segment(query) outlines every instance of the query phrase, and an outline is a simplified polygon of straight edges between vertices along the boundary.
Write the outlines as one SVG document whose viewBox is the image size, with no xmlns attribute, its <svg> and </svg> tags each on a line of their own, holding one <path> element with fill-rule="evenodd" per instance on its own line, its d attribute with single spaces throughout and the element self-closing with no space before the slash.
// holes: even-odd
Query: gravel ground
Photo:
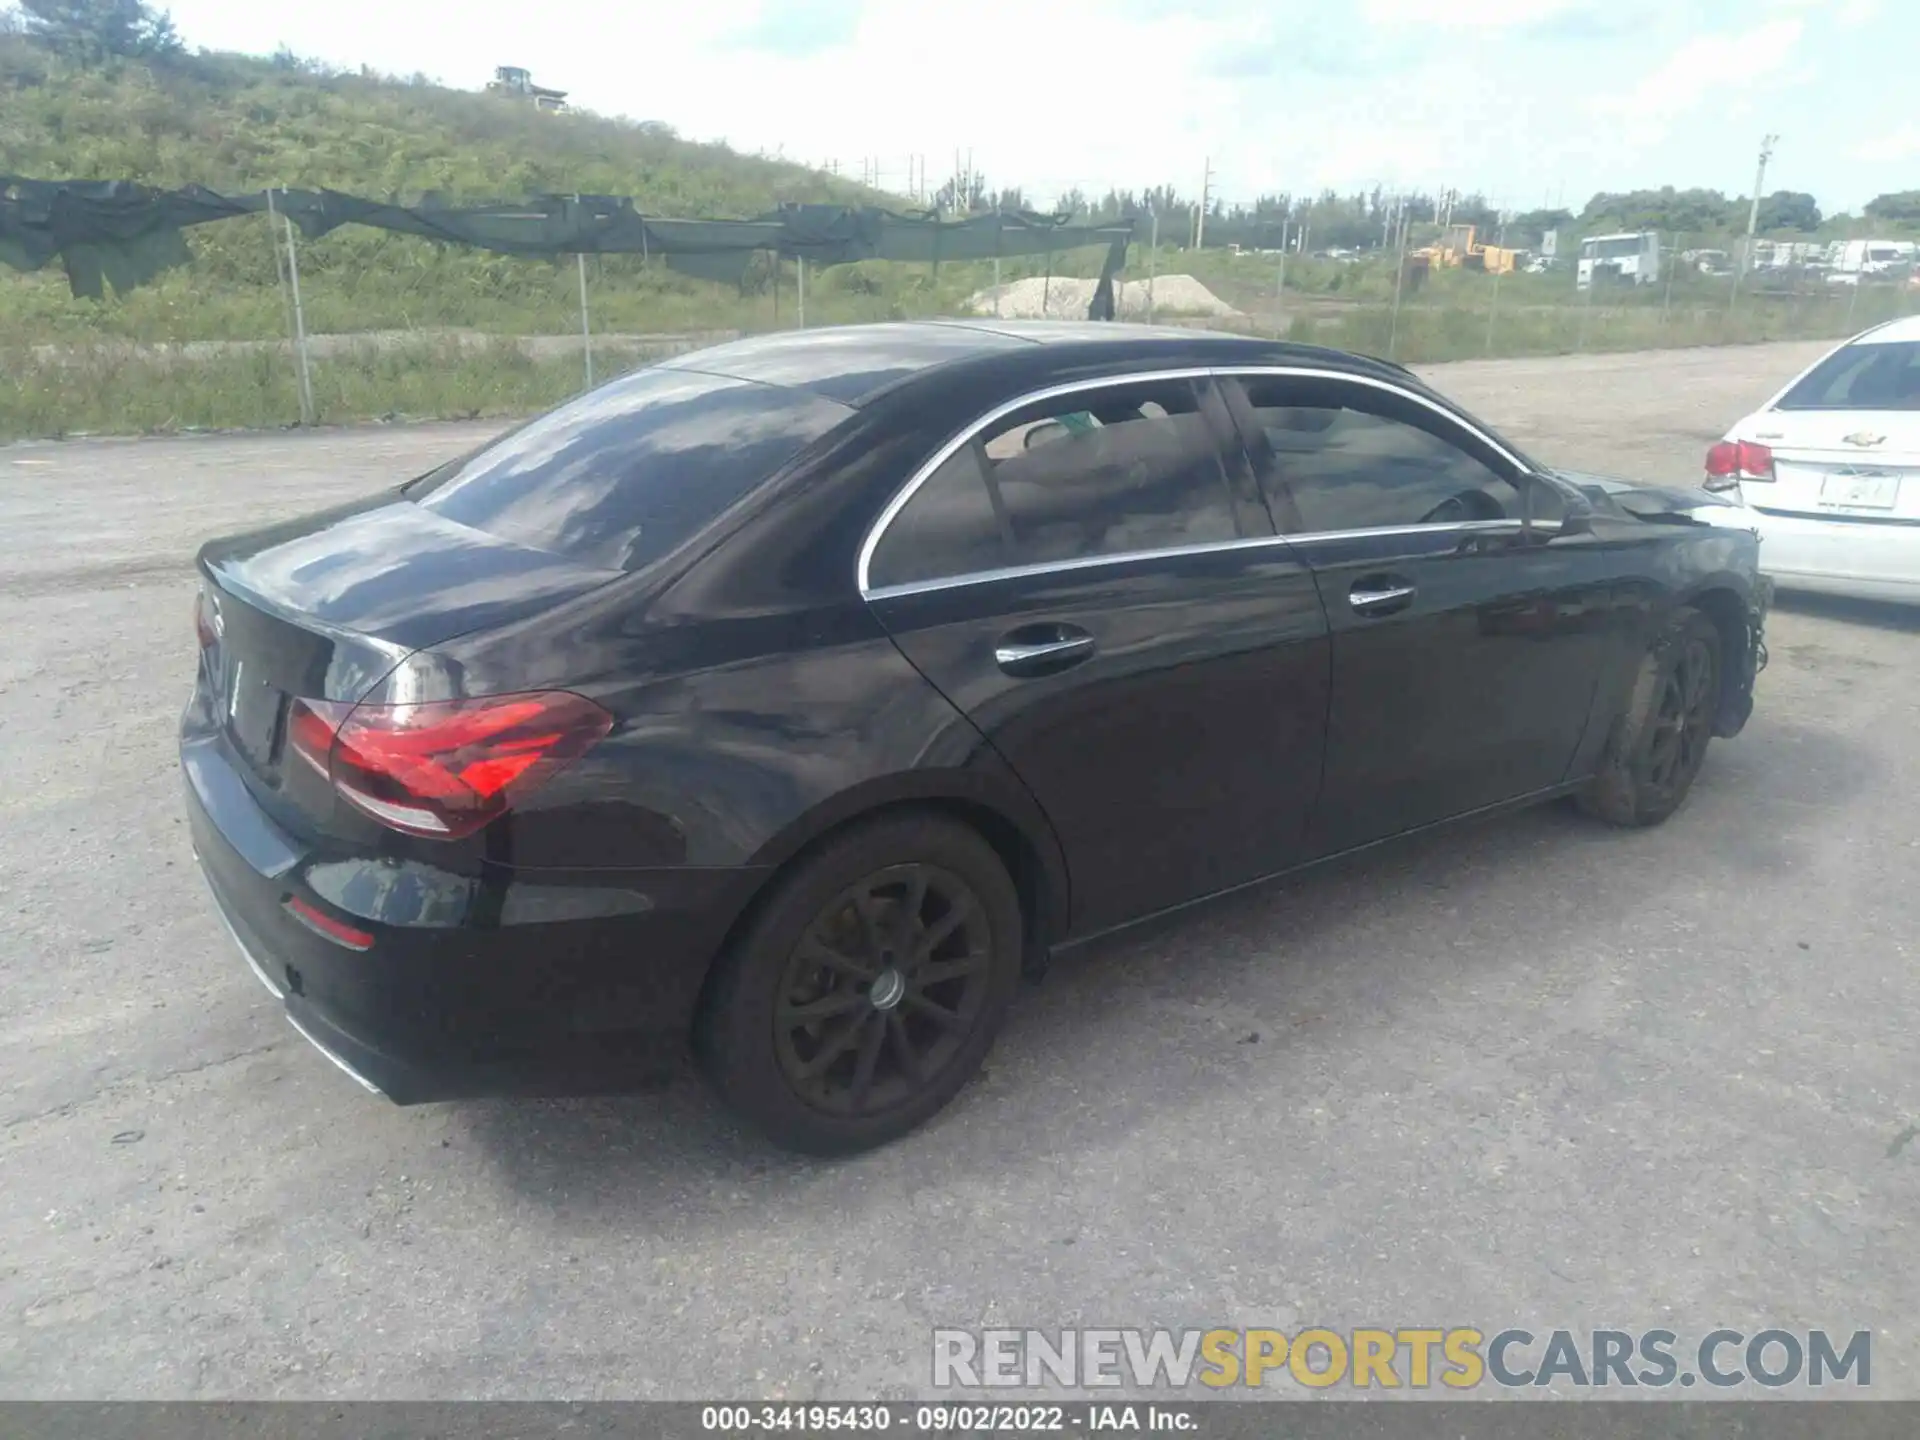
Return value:
<svg viewBox="0 0 1920 1440">
<path fill-rule="evenodd" d="M 924 1392 L 934 1325 L 1561 1326 L 1872 1329 L 1874 1393 L 1920 1398 L 1913 1260 L 1920 1203 L 1914 964 L 1920 912 L 1917 620 L 1890 610 L 1806 605 L 1778 613 L 1757 715 L 1745 737 L 1715 746 L 1689 806 L 1662 830 L 1623 835 L 1554 807 L 1399 845 L 1074 955 L 1029 994 L 979 1082 L 927 1130 L 881 1153 L 838 1165 L 788 1159 L 739 1131 L 690 1077 L 642 1098 L 393 1108 L 360 1092 L 290 1031 L 226 943 L 195 874 L 180 814 L 172 735 L 191 675 L 188 558 L 199 539 L 356 494 L 460 450 L 481 428 L 446 426 L 0 449 L 0 994 L 0 1395 L 15 1397 L 849 1397 Z M 1548 460 L 1660 477 L 1690 477 L 1704 445 L 1820 348 L 1778 347 L 1435 366 L 1433 379 Z"/>
</svg>

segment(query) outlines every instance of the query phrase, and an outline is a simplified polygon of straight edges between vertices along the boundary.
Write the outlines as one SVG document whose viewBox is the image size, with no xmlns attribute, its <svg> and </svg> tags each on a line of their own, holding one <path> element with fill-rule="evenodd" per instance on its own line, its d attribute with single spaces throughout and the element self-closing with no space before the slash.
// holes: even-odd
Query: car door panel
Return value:
<svg viewBox="0 0 1920 1440">
<path fill-rule="evenodd" d="M 1554 786 L 1564 779 L 1584 733 L 1605 654 L 1610 592 L 1604 569 L 1569 551 L 1578 540 L 1540 544 L 1512 532 L 1437 527 L 1405 534 L 1304 539 L 1298 549 L 1314 570 L 1332 630 L 1332 671 L 1325 781 L 1311 831 L 1315 851 L 1337 851 Z M 1385 614 L 1355 609 L 1351 589 L 1386 575 L 1413 591 L 1400 608 Z"/>
<path fill-rule="evenodd" d="M 1522 513 L 1533 500 L 1519 485 L 1497 483 L 1486 449 L 1454 452 L 1451 423 L 1404 402 L 1317 380 L 1297 393 L 1270 379 L 1265 396 L 1230 388 L 1228 399 L 1277 519 L 1315 575 L 1331 633 L 1328 731 L 1323 784 L 1307 842 L 1314 854 L 1333 853 L 1552 787 L 1565 780 L 1585 734 L 1601 672 L 1607 663 L 1616 565 L 1605 545 Z M 1340 431 L 1306 415 L 1344 404 L 1366 419 L 1345 451 L 1313 440 Z M 1404 523 L 1335 527 L 1345 514 Z M 1419 421 L 1417 444 L 1391 428 Z M 1300 401 L 1297 413 L 1251 401 Z M 1272 436 L 1261 420 L 1274 415 L 1288 428 Z"/>
<path fill-rule="evenodd" d="M 1327 680 L 1327 630 L 1310 573 L 1279 543 L 1139 559 L 1102 567 L 1044 571 L 872 602 L 908 659 L 968 717 L 1034 793 L 1068 856 L 1074 931 L 1087 934 L 1283 868 L 1302 859 L 1307 820 L 1319 782 Z M 1027 678 L 993 659 L 1009 638 L 1040 624 L 1079 632 L 1092 643 L 1072 668 Z"/>
<path fill-rule="evenodd" d="M 873 542 L 871 606 L 904 654 L 972 723 L 1029 788 L 1052 824 L 1068 860 L 1073 932 L 1089 934 L 1298 863 L 1320 777 L 1328 678 L 1328 628 L 1311 572 L 1271 530 L 1258 490 L 1250 489 L 1231 424 L 1202 386 L 1182 396 L 1161 392 L 1176 410 L 1140 431 L 1118 384 L 1014 413 L 948 453 L 896 515 L 897 527 Z"/>
</svg>

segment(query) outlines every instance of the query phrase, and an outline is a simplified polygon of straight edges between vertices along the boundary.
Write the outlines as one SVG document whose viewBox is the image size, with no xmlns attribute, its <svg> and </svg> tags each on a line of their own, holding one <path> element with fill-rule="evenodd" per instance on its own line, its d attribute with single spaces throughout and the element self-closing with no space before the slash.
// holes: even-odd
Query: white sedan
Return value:
<svg viewBox="0 0 1920 1440">
<path fill-rule="evenodd" d="M 1782 590 L 1805 590 L 1860 598 L 1920 603 L 1920 317 L 1909 317 L 1875 327 L 1842 344 L 1796 378 L 1758 410 L 1738 422 L 1707 454 L 1705 488 L 1739 498 L 1743 509 L 1721 523 L 1751 524 L 1762 536 L 1761 565 Z"/>
</svg>

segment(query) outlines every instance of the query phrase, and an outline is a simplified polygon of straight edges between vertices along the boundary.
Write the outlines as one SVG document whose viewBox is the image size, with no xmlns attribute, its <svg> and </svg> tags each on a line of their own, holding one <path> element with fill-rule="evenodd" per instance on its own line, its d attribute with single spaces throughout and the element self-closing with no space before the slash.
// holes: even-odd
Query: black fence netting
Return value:
<svg viewBox="0 0 1920 1440">
<path fill-rule="evenodd" d="M 168 191 L 128 181 L 38 180 L 0 176 L 0 261 L 22 270 L 37 270 L 59 260 L 76 296 L 99 298 L 107 285 L 124 292 L 193 259 L 182 232 L 188 227 L 272 210 L 313 239 L 344 225 L 360 225 L 523 257 L 625 253 L 656 257 L 671 268 L 703 279 L 738 282 L 756 252 L 828 266 L 873 259 L 929 263 L 1029 256 L 1092 246 L 1108 249 L 1089 317 L 1110 320 L 1114 313 L 1113 278 L 1123 266 L 1133 233 L 1131 221 L 1086 226 L 1061 215 L 994 211 L 956 220 L 870 208 L 796 203 L 750 219 L 694 219 L 643 215 L 628 196 L 544 195 L 521 201 L 459 206 L 428 196 L 415 205 L 370 200 L 330 190 L 277 189 L 225 195 L 195 185 Z"/>
</svg>

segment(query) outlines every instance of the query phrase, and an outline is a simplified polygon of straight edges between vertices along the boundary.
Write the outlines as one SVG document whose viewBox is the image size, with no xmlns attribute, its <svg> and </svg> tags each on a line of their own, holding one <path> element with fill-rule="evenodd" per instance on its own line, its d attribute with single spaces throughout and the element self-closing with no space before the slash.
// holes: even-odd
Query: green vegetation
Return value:
<svg viewBox="0 0 1920 1440">
<path fill-rule="evenodd" d="M 89 63 L 105 63 L 117 58 L 175 57 L 183 48 L 168 14 L 136 0 L 22 0 L 16 27 L 56 52 Z"/>
<path fill-rule="evenodd" d="M 41 359 L 10 367 L 0 381 L 0 436 L 60 437 L 102 433 L 156 433 L 205 428 L 267 428 L 286 425 L 294 417 L 295 374 L 290 346 L 229 349 L 181 358 L 157 358 L 99 348 L 59 360 Z M 313 366 L 317 418 L 323 423 L 372 419 L 509 417 L 545 409 L 581 389 L 582 369 L 579 357 L 534 359 L 511 340 L 490 340 L 473 345 L 445 339 L 412 341 L 390 346 L 358 345 Z M 633 367 L 639 358 L 631 349 L 612 348 L 595 355 L 601 375 L 612 375 Z"/>
<path fill-rule="evenodd" d="M 455 203 L 555 193 L 630 194 L 645 212 L 673 216 L 750 216 L 792 201 L 869 203 L 886 197 L 796 165 L 679 139 L 668 126 L 542 112 L 512 98 L 369 75 L 332 73 L 285 54 L 268 61 L 224 54 L 89 62 L 34 37 L 0 34 L 0 154 L 9 173 L 42 178 L 127 178 L 154 185 L 243 190 L 279 185 L 409 199 L 434 191 Z M 521 332 L 578 328 L 573 270 L 349 226 L 300 249 L 310 329 L 350 331 L 459 324 Z M 257 216 L 188 230 L 194 262 L 159 286 L 99 303 L 73 299 L 57 269 L 29 277 L 0 270 L 0 345 L 110 335 L 154 341 L 285 336 L 287 332 L 268 220 Z M 721 287 L 677 279 L 635 257 L 607 257 L 600 269 L 611 290 L 639 292 L 627 313 L 655 327 L 726 323 L 702 312 Z"/>
<path fill-rule="evenodd" d="M 1885 320 L 1920 310 L 1920 291 L 1894 280 L 1860 287 L 1827 285 L 1818 275 L 1778 290 L 1764 277 L 1749 277 L 1737 305 L 1731 304 L 1731 281 L 1677 267 L 1671 285 L 1604 285 L 1590 292 L 1576 291 L 1572 270 L 1498 277 L 1456 269 L 1434 271 L 1418 287 L 1404 287 L 1397 322 L 1393 315 L 1394 267 L 1381 259 L 1339 262 L 1288 257 L 1285 303 L 1277 303 L 1278 256 L 1210 252 L 1160 256 L 1161 272 L 1176 267 L 1197 277 L 1246 316 L 1232 327 L 1418 363 L 1495 356 L 1539 355 L 1843 337 Z"/>
<path fill-rule="evenodd" d="M 23 12 L 0 12 L 0 166 L 27 177 L 116 178 L 235 191 L 282 184 L 412 200 L 430 191 L 457 202 L 568 192 L 631 195 L 645 213 L 684 216 L 752 216 L 785 201 L 905 203 L 790 163 L 681 139 L 666 125 L 541 112 L 514 98 L 319 66 L 285 53 L 269 58 L 183 53 L 164 15 L 138 0 L 31 0 Z M 1378 193 L 1267 198 L 1250 207 L 1211 209 L 1205 251 L 1186 250 L 1194 207 L 1167 189 L 1059 197 L 1059 207 L 1091 220 L 1158 213 L 1161 251 L 1135 247 L 1129 275 L 1190 273 L 1244 313 L 1233 327 L 1419 360 L 1843 334 L 1915 303 L 1911 290 L 1819 288 L 1802 295 L 1746 294 L 1730 313 L 1727 283 L 1682 273 L 1671 288 L 1577 296 L 1570 272 L 1501 279 L 1444 270 L 1407 294 L 1393 319 L 1393 267 L 1377 255 L 1358 264 L 1288 257 L 1285 304 L 1277 303 L 1278 256 L 1227 251 L 1270 245 L 1307 225 L 1313 248 L 1378 246 L 1392 198 Z M 0 267 L 0 437 L 287 424 L 297 415 L 286 301 L 265 216 L 190 229 L 193 264 L 103 302 L 74 299 L 58 269 L 27 276 Z M 313 336 L 400 336 L 318 345 L 312 373 L 320 420 L 507 414 L 538 408 L 579 388 L 582 366 L 564 339 L 522 344 L 518 338 L 578 334 L 579 296 L 575 265 L 509 257 L 349 226 L 299 248 L 306 330 Z M 794 266 L 761 261 L 738 286 L 695 281 L 636 255 L 587 260 L 598 375 L 638 362 L 641 335 L 761 330 L 796 323 Z M 995 276 L 991 264 L 902 265 L 871 262 L 808 273 L 807 321 L 817 324 L 954 314 Z M 1596 195 L 1579 216 L 1548 211 L 1510 221 L 1510 243 L 1531 244 L 1539 227 L 1577 233 L 1650 227 L 1723 250 L 1745 222 L 1745 202 L 1712 190 Z M 1863 218 L 1821 216 L 1811 197 L 1782 192 L 1762 201 L 1761 228 L 1784 235 L 1920 228 L 1920 194 L 1882 195 Z M 1096 275 L 1098 250 L 1004 262 L 999 278 Z M 1494 238 L 1499 218 L 1473 196 L 1454 199 L 1453 216 Z M 1047 198 L 987 191 L 977 177 L 965 202 L 1045 205 Z M 1432 215 L 1431 197 L 1405 197 L 1411 215 Z M 1423 244 L 1434 227 L 1414 224 L 1409 245 Z"/>
</svg>

